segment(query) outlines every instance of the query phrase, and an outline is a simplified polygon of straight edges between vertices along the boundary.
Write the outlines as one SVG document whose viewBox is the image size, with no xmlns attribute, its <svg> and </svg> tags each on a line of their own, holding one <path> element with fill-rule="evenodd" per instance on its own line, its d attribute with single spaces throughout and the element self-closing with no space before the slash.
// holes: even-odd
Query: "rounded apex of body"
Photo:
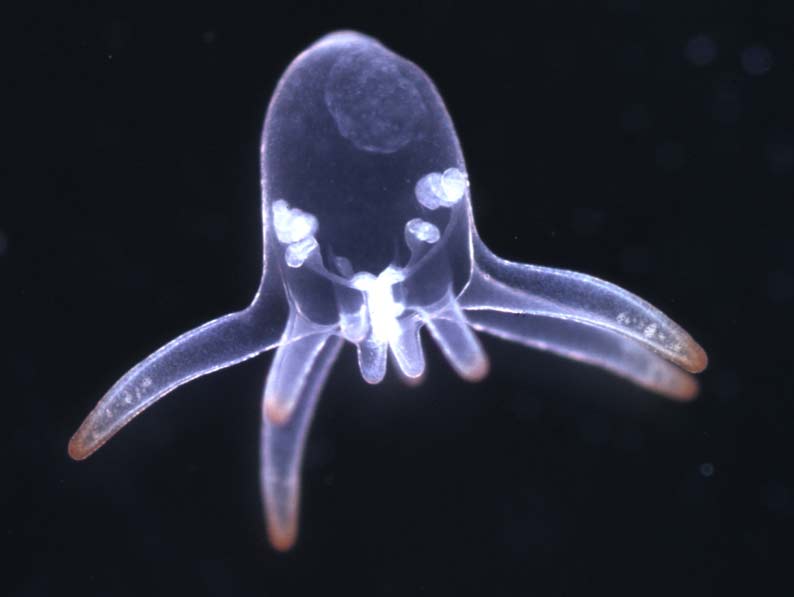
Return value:
<svg viewBox="0 0 794 597">
<path fill-rule="evenodd" d="M 348 30 L 326 35 L 292 61 L 278 85 L 269 106 L 263 131 L 261 160 L 264 206 L 280 199 L 318 218 L 319 226 L 316 235 L 322 257 L 348 259 L 354 271 L 367 271 L 376 275 L 392 264 L 403 266 L 409 257 L 409 249 L 404 240 L 405 223 L 418 217 L 443 230 L 450 218 L 449 210 L 427 210 L 417 199 L 414 191 L 416 183 L 427 174 L 454 168 L 465 173 L 465 165 L 455 129 L 439 94 L 429 77 L 417 66 L 366 35 Z"/>
</svg>

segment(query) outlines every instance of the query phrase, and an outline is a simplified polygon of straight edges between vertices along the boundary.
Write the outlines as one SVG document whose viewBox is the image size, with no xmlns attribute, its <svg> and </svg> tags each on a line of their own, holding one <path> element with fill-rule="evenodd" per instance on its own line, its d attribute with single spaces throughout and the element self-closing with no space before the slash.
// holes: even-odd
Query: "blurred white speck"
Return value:
<svg viewBox="0 0 794 597">
<path fill-rule="evenodd" d="M 713 476 L 715 469 L 713 464 L 709 462 L 704 462 L 699 466 L 699 471 L 702 476 L 707 478 Z"/>
<path fill-rule="evenodd" d="M 211 30 L 207 30 L 209 31 L 205 31 L 202 35 L 202 41 L 206 44 L 211 44 L 215 42 L 216 38 L 216 33 Z"/>
<path fill-rule="evenodd" d="M 747 74 L 755 76 L 766 74 L 772 68 L 772 56 L 770 51 L 764 46 L 751 46 L 744 49 L 741 54 L 741 63 L 744 70 Z"/>
<path fill-rule="evenodd" d="M 716 44 L 712 38 L 704 34 L 700 34 L 692 37 L 688 40 L 685 49 L 685 56 L 692 65 L 699 67 L 707 66 L 715 60 L 718 52 Z"/>
</svg>

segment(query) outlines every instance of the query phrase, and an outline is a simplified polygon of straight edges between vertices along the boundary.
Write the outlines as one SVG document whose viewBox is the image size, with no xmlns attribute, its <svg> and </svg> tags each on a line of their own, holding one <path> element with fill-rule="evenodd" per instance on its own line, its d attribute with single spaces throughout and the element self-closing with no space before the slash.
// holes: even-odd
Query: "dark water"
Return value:
<svg viewBox="0 0 794 597">
<path fill-rule="evenodd" d="M 518 13 L 488 2 L 465 10 L 450 3 L 375 5 L 288 3 L 247 12 L 188 4 L 179 9 L 44 8 L 4 18 L 4 187 L 0 201 L 0 381 L 5 427 L 2 593 L 12 595 L 309 595 L 325 593 L 384 595 L 716 594 L 730 589 L 762 594 L 789 594 L 794 521 L 793 194 L 794 182 L 794 12 L 787 3 L 694 3 L 676 10 L 646 3 L 617 0 L 605 3 L 549 3 Z M 247 304 L 258 282 L 260 262 L 258 150 L 264 111 L 276 81 L 292 57 L 321 34 L 342 27 L 364 30 L 427 70 L 444 97 L 464 147 L 479 233 L 496 253 L 516 260 L 584 271 L 611 280 L 656 304 L 691 332 L 710 354 L 699 400 L 689 405 L 671 404 L 586 367 L 486 338 L 493 373 L 479 385 L 466 384 L 429 348 L 427 381 L 409 390 L 392 374 L 377 388 L 363 384 L 347 348 L 325 391 L 307 449 L 301 539 L 294 553 L 279 556 L 266 545 L 257 481 L 260 394 L 270 355 L 193 382 L 159 403 L 85 463 L 68 460 L 66 441 L 96 400 L 129 367 L 184 329 Z"/>
</svg>

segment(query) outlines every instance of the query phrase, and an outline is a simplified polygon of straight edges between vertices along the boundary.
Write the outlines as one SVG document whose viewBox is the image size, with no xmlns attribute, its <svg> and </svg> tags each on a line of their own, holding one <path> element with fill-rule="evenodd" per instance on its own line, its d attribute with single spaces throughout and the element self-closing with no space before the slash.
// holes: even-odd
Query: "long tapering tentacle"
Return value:
<svg viewBox="0 0 794 597">
<path fill-rule="evenodd" d="M 475 265 L 470 283 L 459 298 L 460 305 L 468 314 L 477 311 L 491 311 L 547 317 L 576 322 L 610 331 L 635 341 L 682 368 L 694 373 L 703 370 L 707 364 L 707 355 L 688 333 L 652 305 L 615 285 L 587 275 L 563 270 L 508 262 L 494 255 L 476 238 L 474 247 Z"/>
<path fill-rule="evenodd" d="M 306 386 L 311 380 L 312 370 L 330 338 L 332 330 L 310 322 L 297 313 L 292 313 L 282 339 L 282 346 L 277 350 L 269 371 L 264 394 L 264 412 L 268 419 L 274 423 L 284 423 L 288 421 L 299 399 L 304 395 Z"/>
<path fill-rule="evenodd" d="M 425 314 L 425 322 L 430 333 L 442 351 L 448 362 L 461 377 L 469 381 L 478 381 L 484 378 L 489 370 L 489 362 L 486 354 L 476 336 L 472 331 L 458 303 L 453 297 L 449 296 L 442 307 Z"/>
<path fill-rule="evenodd" d="M 78 460 L 85 459 L 98 449 L 131 420 L 158 400 L 179 386 L 198 377 L 238 363 L 278 345 L 286 322 L 286 307 L 279 296 L 269 300 L 261 299 L 245 310 L 223 316 L 181 335 L 152 354 L 125 374 L 103 397 L 85 420 L 69 442 L 69 455 Z"/>
<path fill-rule="evenodd" d="M 689 400 L 697 395 L 699 387 L 694 377 L 632 339 L 605 329 L 581 324 L 580 322 L 540 316 L 536 317 L 496 311 L 477 310 L 467 312 L 467 319 L 476 330 L 528 346 L 557 354 L 578 361 L 597 366 L 649 390 L 675 400 Z"/>
<path fill-rule="evenodd" d="M 321 333 L 308 338 L 306 342 L 293 342 L 280 347 L 276 356 L 276 362 L 269 372 L 264 397 L 261 440 L 261 485 L 265 503 L 268 534 L 274 547 L 285 552 L 294 545 L 297 536 L 300 489 L 300 472 L 305 441 L 319 395 L 342 345 L 343 339 L 331 333 Z M 281 418 L 282 410 L 274 411 L 268 404 L 268 396 L 274 395 L 274 388 L 287 388 L 291 383 L 292 405 L 288 416 Z M 290 365 L 304 363 L 297 371 Z M 280 416 L 273 418 L 273 412 L 277 412 Z"/>
</svg>

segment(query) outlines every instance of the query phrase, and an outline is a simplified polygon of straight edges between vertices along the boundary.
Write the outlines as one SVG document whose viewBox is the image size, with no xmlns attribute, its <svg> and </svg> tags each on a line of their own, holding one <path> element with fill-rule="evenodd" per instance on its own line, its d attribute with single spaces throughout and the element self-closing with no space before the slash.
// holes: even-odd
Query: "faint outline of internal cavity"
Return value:
<svg viewBox="0 0 794 597">
<path fill-rule="evenodd" d="M 352 52 L 340 57 L 330 72 L 324 93 L 325 104 L 335 123 L 340 135 L 354 144 L 358 149 L 375 153 L 389 154 L 401 149 L 415 139 L 428 115 L 428 111 L 421 94 L 413 82 L 394 61 L 392 56 L 375 56 L 366 52 Z"/>
</svg>

